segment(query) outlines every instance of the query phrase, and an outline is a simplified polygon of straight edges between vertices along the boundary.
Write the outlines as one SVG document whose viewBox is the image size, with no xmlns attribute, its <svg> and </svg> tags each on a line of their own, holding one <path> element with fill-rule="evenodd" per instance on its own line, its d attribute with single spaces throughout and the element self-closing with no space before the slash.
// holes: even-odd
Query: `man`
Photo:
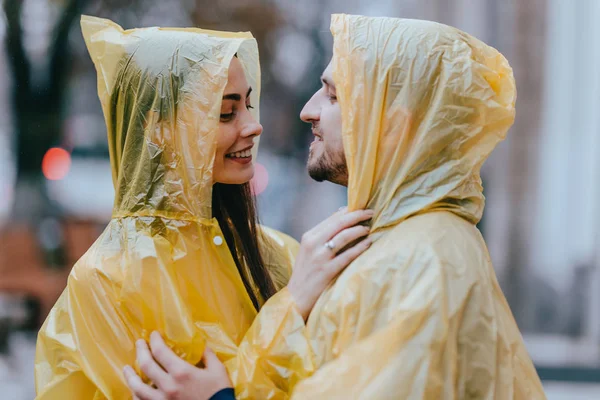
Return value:
<svg viewBox="0 0 600 400">
<path fill-rule="evenodd" d="M 312 178 L 348 185 L 349 210 L 368 208 L 374 211 L 370 237 L 375 243 L 344 270 L 332 286 L 321 295 L 308 317 L 298 312 L 302 299 L 291 294 L 295 281 L 266 303 L 240 346 L 237 357 L 226 363 L 238 398 L 367 399 L 545 399 L 543 389 L 495 275 L 484 240 L 475 226 L 482 216 L 484 200 L 479 172 L 482 164 L 513 123 L 516 92 L 511 67 L 499 52 L 463 32 L 434 22 L 341 15 L 333 15 L 331 27 L 334 38 L 333 60 L 322 75 L 323 87 L 308 101 L 300 117 L 312 125 L 314 138 L 307 167 Z M 209 364 L 204 377 L 218 369 Z M 303 238 L 303 245 L 312 242 L 310 236 Z"/>
</svg>

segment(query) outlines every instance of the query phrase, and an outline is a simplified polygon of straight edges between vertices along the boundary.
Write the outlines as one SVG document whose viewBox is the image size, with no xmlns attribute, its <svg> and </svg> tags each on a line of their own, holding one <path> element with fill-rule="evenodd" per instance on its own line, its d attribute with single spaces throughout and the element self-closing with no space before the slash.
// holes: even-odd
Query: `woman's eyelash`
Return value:
<svg viewBox="0 0 600 400">
<path fill-rule="evenodd" d="M 231 113 L 224 114 L 220 114 L 220 118 L 224 120 L 228 120 L 232 119 L 235 114 L 235 112 L 231 112 Z"/>
<path fill-rule="evenodd" d="M 229 121 L 233 119 L 235 117 L 236 113 L 235 109 L 230 113 L 224 113 L 220 114 L 220 119 L 225 121 Z M 254 107 L 253 106 L 248 104 L 246 107 L 248 108 L 246 109 L 254 109 Z"/>
</svg>

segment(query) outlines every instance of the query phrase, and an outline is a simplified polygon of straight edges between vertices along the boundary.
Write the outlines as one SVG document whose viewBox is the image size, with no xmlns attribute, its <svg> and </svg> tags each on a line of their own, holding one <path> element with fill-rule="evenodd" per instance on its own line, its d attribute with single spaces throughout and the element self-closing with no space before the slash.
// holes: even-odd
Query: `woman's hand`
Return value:
<svg viewBox="0 0 600 400">
<path fill-rule="evenodd" d="M 348 212 L 344 208 L 325 220 L 314 228 L 303 235 L 293 271 L 288 286 L 288 290 L 294 299 L 300 313 L 306 320 L 317 300 L 332 280 L 346 267 L 370 246 L 371 242 L 368 237 L 360 241 L 356 241 L 368 235 L 370 228 L 357 224 L 372 218 L 374 214 L 371 210 L 363 210 Z"/>
<path fill-rule="evenodd" d="M 220 390 L 232 387 L 225 367 L 211 350 L 207 346 L 202 360 L 205 368 L 198 368 L 186 362 L 177 356 L 165 343 L 158 332 L 152 332 L 150 339 L 150 350 L 144 339 L 136 342 L 138 364 L 145 375 L 150 378 L 156 387 L 145 384 L 142 380 L 130 366 L 125 367 L 124 374 L 128 385 L 136 400 L 207 400 Z"/>
</svg>

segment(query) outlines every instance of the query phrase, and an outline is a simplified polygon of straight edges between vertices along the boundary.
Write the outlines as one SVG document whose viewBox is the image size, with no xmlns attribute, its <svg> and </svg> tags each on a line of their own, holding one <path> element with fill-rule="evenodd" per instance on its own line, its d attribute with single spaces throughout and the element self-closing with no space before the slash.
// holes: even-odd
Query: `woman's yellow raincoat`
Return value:
<svg viewBox="0 0 600 400">
<path fill-rule="evenodd" d="M 501 53 L 457 29 L 426 21 L 334 15 L 330 26 L 334 39 L 333 63 L 335 83 L 343 121 L 342 135 L 349 173 L 349 210 L 368 208 L 376 212 L 372 225 L 373 246 L 352 263 L 320 298 L 305 325 L 286 289 L 269 299 L 241 345 L 238 356 L 227 363 L 238 398 L 267 399 L 509 399 L 532 400 L 545 398 L 539 379 L 498 282 L 483 239 L 475 224 L 480 220 L 484 205 L 479 167 L 506 134 L 514 119 L 516 92 L 512 69 Z"/>
<path fill-rule="evenodd" d="M 108 20 L 83 16 L 81 23 L 84 37 L 98 74 L 98 88 L 108 130 L 111 163 L 116 194 L 113 216 L 105 231 L 72 270 L 67 287 L 48 317 L 39 334 L 35 368 L 37 398 L 42 400 L 121 399 L 132 398 L 122 375 L 123 366 L 135 363 L 135 341 L 158 329 L 181 357 L 193 364 L 199 362 L 206 342 L 224 360 L 231 358 L 257 313 L 242 281 L 217 221 L 211 217 L 212 171 L 223 91 L 227 83 L 229 63 L 236 52 L 244 67 L 253 92 L 252 103 L 257 106 L 260 89 L 260 77 L 257 44 L 250 34 L 206 31 L 198 29 L 171 29 L 151 28 L 126 31 Z M 285 235 L 263 228 L 262 253 L 277 288 L 286 285 L 297 244 Z"/>
</svg>

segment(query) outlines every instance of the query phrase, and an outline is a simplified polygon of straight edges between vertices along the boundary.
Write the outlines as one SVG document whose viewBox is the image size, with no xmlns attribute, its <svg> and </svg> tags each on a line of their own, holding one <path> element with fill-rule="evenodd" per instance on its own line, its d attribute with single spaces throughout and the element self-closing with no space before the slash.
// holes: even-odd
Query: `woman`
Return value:
<svg viewBox="0 0 600 400">
<path fill-rule="evenodd" d="M 284 235 L 258 226 L 249 184 L 253 175 L 252 156 L 256 149 L 255 140 L 262 132 L 257 110 L 260 81 L 256 41 L 249 34 L 183 29 L 146 28 L 125 31 L 111 21 L 83 16 L 82 31 L 98 73 L 98 88 L 107 126 L 115 192 L 114 214 L 104 233 L 74 267 L 65 290 L 39 333 L 36 360 L 36 387 L 39 399 L 130 398 L 122 372 L 124 366 L 135 362 L 135 339 L 149 339 L 151 331 L 159 331 L 176 354 L 191 365 L 200 362 L 206 342 L 223 361 L 230 359 L 263 302 L 286 284 L 297 243 Z M 343 229 L 369 217 L 358 211 L 335 223 Z M 359 237 L 359 231 L 349 230 L 336 241 L 341 246 Z M 319 263 L 309 254 L 299 258 L 306 265 Z"/>
</svg>

